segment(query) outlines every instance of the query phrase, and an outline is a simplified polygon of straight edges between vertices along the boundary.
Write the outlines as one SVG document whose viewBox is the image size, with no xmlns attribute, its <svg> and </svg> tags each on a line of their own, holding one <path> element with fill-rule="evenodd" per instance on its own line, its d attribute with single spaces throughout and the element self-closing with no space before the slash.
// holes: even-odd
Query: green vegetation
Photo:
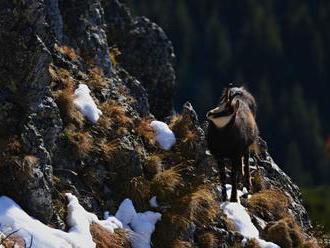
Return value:
<svg viewBox="0 0 330 248">
<path fill-rule="evenodd" d="M 330 186 L 319 186 L 321 187 L 313 188 L 304 188 L 303 191 L 303 196 L 305 204 L 305 205 L 311 217 L 315 224 L 319 224 L 324 226 L 325 230 L 329 233 L 330 233 Z"/>
</svg>

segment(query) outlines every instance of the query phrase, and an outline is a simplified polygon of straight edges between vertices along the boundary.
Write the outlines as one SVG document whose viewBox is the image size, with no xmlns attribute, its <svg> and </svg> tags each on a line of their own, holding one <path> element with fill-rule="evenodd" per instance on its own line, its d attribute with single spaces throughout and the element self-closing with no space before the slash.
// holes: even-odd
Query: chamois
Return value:
<svg viewBox="0 0 330 248">
<path fill-rule="evenodd" d="M 222 181 L 222 197 L 227 201 L 227 195 L 225 186 L 226 176 L 225 170 L 227 158 L 231 161 L 231 173 L 232 191 L 230 201 L 235 202 L 237 201 L 237 186 L 240 175 L 242 171 L 242 158 L 244 155 L 244 183 L 247 189 L 250 190 L 249 157 L 249 147 L 255 142 L 258 135 L 258 128 L 255 120 L 256 112 L 256 103 L 254 97 L 246 90 L 242 87 L 234 87 L 230 85 L 224 91 L 218 106 L 207 113 L 207 118 L 209 122 L 207 136 L 208 147 L 212 155 L 217 159 L 221 181 Z"/>
</svg>

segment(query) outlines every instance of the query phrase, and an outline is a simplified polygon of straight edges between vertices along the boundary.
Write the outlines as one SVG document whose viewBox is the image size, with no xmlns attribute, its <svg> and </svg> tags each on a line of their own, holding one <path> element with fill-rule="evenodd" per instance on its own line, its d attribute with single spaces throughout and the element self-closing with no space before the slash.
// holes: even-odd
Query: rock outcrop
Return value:
<svg viewBox="0 0 330 248">
<path fill-rule="evenodd" d="M 173 46 L 161 28 L 144 17 L 133 17 L 127 8 L 116 0 L 88 0 L 84 1 L 66 0 L 2 0 L 0 4 L 0 195 L 8 195 L 24 208 L 28 213 L 47 224 L 65 229 L 65 192 L 72 192 L 87 210 L 100 215 L 106 210 L 114 211 L 122 200 L 128 197 L 132 199 L 137 209 L 143 211 L 151 209 L 148 201 L 155 195 L 160 203 L 156 210 L 163 214 L 162 219 L 157 225 L 153 238 L 154 247 L 176 247 L 183 244 L 189 247 L 218 247 L 208 245 L 212 242 L 221 243 L 228 247 L 241 242 L 242 238 L 233 228 L 230 222 L 219 208 L 217 165 L 207 151 L 204 132 L 190 103 L 185 103 L 180 115 L 172 115 L 175 74 L 173 67 L 174 61 Z M 291 180 L 272 160 L 266 150 L 263 157 L 255 158 L 256 164 L 252 172 L 254 185 L 251 200 L 255 194 L 254 201 L 263 201 L 266 208 L 260 209 L 247 199 L 241 201 L 251 213 L 252 218 L 261 233 L 267 224 L 291 217 L 302 231 L 305 240 L 310 239 L 311 224 L 300 197 L 300 190 Z M 92 97 L 103 114 L 95 125 L 84 119 L 73 103 L 73 93 L 81 82 L 89 86 Z M 155 142 L 154 135 L 148 124 L 156 118 L 167 121 L 178 140 L 170 151 L 161 150 Z M 262 194 L 269 191 L 281 193 L 288 211 L 285 216 L 274 214 L 269 206 L 274 199 L 262 199 Z M 120 51 L 121 55 L 111 53 L 115 47 Z"/>
</svg>

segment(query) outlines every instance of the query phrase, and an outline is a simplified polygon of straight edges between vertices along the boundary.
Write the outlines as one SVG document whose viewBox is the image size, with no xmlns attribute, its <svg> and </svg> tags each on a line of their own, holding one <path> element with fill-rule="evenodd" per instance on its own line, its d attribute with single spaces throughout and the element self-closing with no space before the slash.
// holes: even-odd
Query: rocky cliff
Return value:
<svg viewBox="0 0 330 248">
<path fill-rule="evenodd" d="M 239 247 L 244 237 L 220 207 L 217 167 L 211 156 L 207 154 L 204 132 L 191 105 L 186 102 L 180 114 L 173 115 L 173 101 L 175 74 L 173 46 L 162 29 L 156 24 L 144 17 L 133 17 L 128 9 L 116 0 L 19 0 L 1 0 L 0 5 L 0 195 L 6 195 L 13 199 L 28 213 L 46 224 L 66 230 L 66 200 L 64 193 L 70 192 L 77 196 L 84 208 L 101 216 L 104 211 L 114 212 L 125 198 L 131 198 L 138 211 L 154 210 L 163 214 L 152 237 L 153 247 Z M 311 224 L 300 197 L 300 190 L 283 171 L 273 162 L 265 148 L 261 157 L 252 168 L 253 193 L 247 198 L 242 197 L 241 203 L 248 211 L 254 224 L 264 239 L 277 243 L 283 247 L 318 247 L 310 235 Z M 80 83 L 87 85 L 96 104 L 103 113 L 95 125 L 79 112 L 74 103 L 74 93 Z M 166 120 L 178 140 L 170 151 L 160 149 L 149 123 L 155 119 Z M 149 201 L 153 196 L 157 197 L 158 205 L 150 206 Z M 107 245 L 98 243 L 98 247 L 118 247 L 112 242 Z M 259 247 L 252 239 L 246 245 L 250 247 Z M 94 232 L 95 237 L 103 237 Z"/>
</svg>

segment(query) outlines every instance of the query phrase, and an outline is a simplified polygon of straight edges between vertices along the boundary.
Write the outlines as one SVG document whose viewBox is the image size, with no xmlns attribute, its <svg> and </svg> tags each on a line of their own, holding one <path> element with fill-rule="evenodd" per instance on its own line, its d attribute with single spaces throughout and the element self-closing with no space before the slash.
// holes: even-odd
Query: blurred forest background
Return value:
<svg viewBox="0 0 330 248">
<path fill-rule="evenodd" d="M 177 88 L 176 104 L 178 108 L 187 100 L 191 101 L 196 110 L 202 118 L 209 109 L 216 104 L 225 84 L 229 82 L 235 82 L 246 85 L 256 97 L 259 107 L 257 117 L 262 136 L 268 143 L 270 152 L 277 163 L 303 188 L 306 205 L 316 222 L 324 225 L 330 231 L 330 119 L 329 111 L 330 101 L 330 0 L 248 0 L 244 1 L 236 0 L 126 0 L 124 1 L 137 15 L 144 15 L 158 24 L 163 28 L 174 45 L 176 54 Z"/>
</svg>

